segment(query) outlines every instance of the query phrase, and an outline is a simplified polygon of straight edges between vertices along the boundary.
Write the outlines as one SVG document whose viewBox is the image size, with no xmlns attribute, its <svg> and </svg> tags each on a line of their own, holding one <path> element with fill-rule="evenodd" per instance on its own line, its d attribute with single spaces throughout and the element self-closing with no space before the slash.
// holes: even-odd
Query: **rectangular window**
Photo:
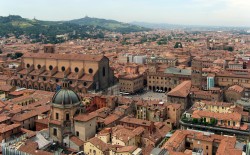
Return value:
<svg viewBox="0 0 250 155">
<path fill-rule="evenodd" d="M 76 131 L 76 136 L 79 137 L 79 133 L 80 132 Z"/>
<path fill-rule="evenodd" d="M 57 129 L 55 127 L 53 130 L 53 135 L 56 136 L 57 136 Z"/>
<path fill-rule="evenodd" d="M 56 113 L 56 118 L 58 121 L 59 117 L 59 113 Z"/>
<path fill-rule="evenodd" d="M 67 121 L 70 120 L 70 116 L 69 113 L 66 113 L 66 119 Z"/>
</svg>

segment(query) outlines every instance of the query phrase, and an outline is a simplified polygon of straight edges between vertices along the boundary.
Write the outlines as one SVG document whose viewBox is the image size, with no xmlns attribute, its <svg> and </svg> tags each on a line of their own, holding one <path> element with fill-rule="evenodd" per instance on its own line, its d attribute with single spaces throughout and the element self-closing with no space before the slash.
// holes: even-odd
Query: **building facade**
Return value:
<svg viewBox="0 0 250 155">
<path fill-rule="evenodd" d="M 127 75 L 119 77 L 119 81 L 120 91 L 122 92 L 131 93 L 135 93 L 143 89 L 144 87 L 143 82 L 144 80 L 143 75 L 138 75 L 134 74 L 136 75 Z"/>
<path fill-rule="evenodd" d="M 26 53 L 22 58 L 22 63 L 17 69 L 17 75 L 13 79 L 11 83 L 16 86 L 21 87 L 33 89 L 45 90 L 50 91 L 54 91 L 57 89 L 57 85 L 61 85 L 63 78 L 66 77 L 70 80 L 70 88 L 77 92 L 85 92 L 88 90 L 102 90 L 107 88 L 114 83 L 114 76 L 112 71 L 109 65 L 109 59 L 102 55 L 95 55 L 73 54 L 67 54 L 45 53 Z"/>
</svg>

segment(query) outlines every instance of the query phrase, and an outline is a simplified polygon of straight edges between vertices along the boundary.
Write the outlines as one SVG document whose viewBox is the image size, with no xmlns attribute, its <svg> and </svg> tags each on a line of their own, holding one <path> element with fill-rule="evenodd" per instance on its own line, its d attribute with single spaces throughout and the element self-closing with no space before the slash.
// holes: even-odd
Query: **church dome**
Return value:
<svg viewBox="0 0 250 155">
<path fill-rule="evenodd" d="M 73 104 L 80 103 L 80 99 L 79 97 L 74 91 L 66 89 L 61 89 L 57 92 L 56 92 L 52 99 L 52 103 L 54 104 L 67 105 Z"/>
</svg>

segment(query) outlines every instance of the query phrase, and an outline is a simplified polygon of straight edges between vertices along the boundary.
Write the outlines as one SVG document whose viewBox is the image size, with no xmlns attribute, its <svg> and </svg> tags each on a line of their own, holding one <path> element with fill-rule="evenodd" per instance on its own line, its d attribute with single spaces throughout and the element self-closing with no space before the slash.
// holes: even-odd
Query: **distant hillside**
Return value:
<svg viewBox="0 0 250 155">
<path fill-rule="evenodd" d="M 171 29 L 178 28 L 182 28 L 185 26 L 171 24 L 165 23 L 152 23 L 142 22 L 138 22 L 134 21 L 136 22 L 131 22 L 130 24 L 136 25 L 148 28 L 155 29 Z"/>
<path fill-rule="evenodd" d="M 104 38 L 104 32 L 108 31 L 112 31 L 124 33 L 136 32 L 149 30 L 149 29 L 124 23 L 121 23 L 113 20 L 109 20 L 93 18 L 84 18 L 75 20 L 67 21 L 45 21 L 34 19 L 27 19 L 20 16 L 15 15 L 11 15 L 6 17 L 0 17 L 0 37 L 6 36 L 6 37 L 14 35 L 14 36 L 19 37 L 22 35 L 30 36 L 29 37 L 33 42 L 52 43 L 59 43 L 64 41 L 68 39 L 72 39 L 95 38 Z"/>
<path fill-rule="evenodd" d="M 21 16 L 17 16 L 11 15 L 12 16 L 4 17 L 0 17 L 0 37 L 3 36 L 7 37 L 13 35 L 17 37 L 17 38 L 21 36 L 21 35 L 25 35 L 29 37 L 33 42 L 52 43 L 58 43 L 63 42 L 68 39 L 72 39 L 93 38 L 104 38 L 103 31 L 107 31 L 104 28 L 91 26 L 87 26 L 75 24 L 67 22 L 44 21 L 33 19 L 33 20 L 22 18 Z"/>
<path fill-rule="evenodd" d="M 146 31 L 150 30 L 149 28 L 145 28 L 143 27 L 130 24 L 126 23 L 119 22 L 114 20 L 109 20 L 96 18 L 84 17 L 86 18 L 77 19 L 69 21 L 71 23 L 82 25 L 85 25 L 98 26 L 102 27 L 111 31 L 121 32 L 122 33 L 135 32 Z"/>
</svg>

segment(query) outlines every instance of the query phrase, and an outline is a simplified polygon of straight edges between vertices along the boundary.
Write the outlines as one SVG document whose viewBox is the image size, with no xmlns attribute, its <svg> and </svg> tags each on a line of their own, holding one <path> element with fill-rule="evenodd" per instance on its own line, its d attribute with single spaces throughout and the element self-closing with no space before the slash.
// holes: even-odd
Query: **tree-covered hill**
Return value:
<svg viewBox="0 0 250 155">
<path fill-rule="evenodd" d="M 124 33 L 134 32 L 147 31 L 151 29 L 147 28 L 146 28 L 139 26 L 126 23 L 124 23 L 113 20 L 102 19 L 96 18 L 84 17 L 86 18 L 82 18 L 69 21 L 71 23 L 73 23 L 81 25 L 85 25 L 98 26 L 102 27 L 111 31 L 114 31 Z"/>
<path fill-rule="evenodd" d="M 136 32 L 149 30 L 149 29 L 141 27 L 123 23 L 111 20 L 92 18 L 86 17 L 81 19 L 68 21 L 45 21 L 33 19 L 27 19 L 20 16 L 12 15 L 5 17 L 0 17 L 0 37 L 16 36 L 17 38 L 23 35 L 28 36 L 33 42 L 54 43 L 58 43 L 68 39 L 72 39 L 95 38 L 104 38 L 104 32 L 108 31 L 112 31 L 124 33 Z"/>
</svg>

